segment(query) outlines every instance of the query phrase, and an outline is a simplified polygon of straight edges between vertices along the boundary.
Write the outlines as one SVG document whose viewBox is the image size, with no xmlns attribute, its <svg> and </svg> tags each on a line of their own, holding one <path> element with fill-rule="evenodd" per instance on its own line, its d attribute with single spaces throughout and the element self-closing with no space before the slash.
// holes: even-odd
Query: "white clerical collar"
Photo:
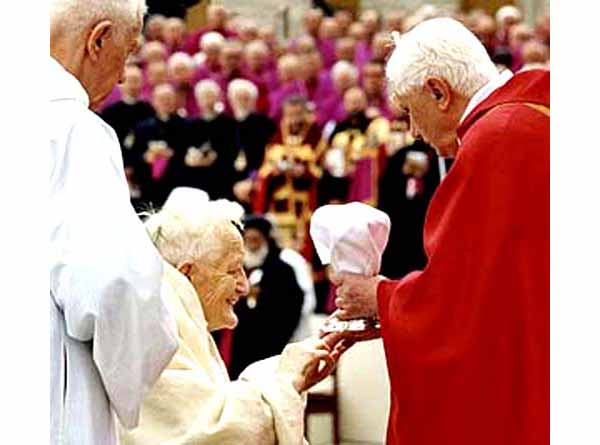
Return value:
<svg viewBox="0 0 600 445">
<path fill-rule="evenodd" d="M 50 81 L 52 86 L 50 89 L 50 100 L 73 99 L 82 102 L 87 109 L 89 106 L 89 96 L 77 78 L 70 73 L 57 61 L 52 57 L 50 57 L 50 72 L 51 70 Z"/>
<path fill-rule="evenodd" d="M 497 76 L 496 76 L 477 91 L 470 100 L 460 120 L 461 124 L 472 111 L 495 91 L 506 83 L 513 77 L 513 73 L 508 68 Z"/>
<path fill-rule="evenodd" d="M 122 102 L 123 102 L 127 105 L 135 105 L 138 101 L 137 99 L 131 96 L 122 95 Z"/>
</svg>

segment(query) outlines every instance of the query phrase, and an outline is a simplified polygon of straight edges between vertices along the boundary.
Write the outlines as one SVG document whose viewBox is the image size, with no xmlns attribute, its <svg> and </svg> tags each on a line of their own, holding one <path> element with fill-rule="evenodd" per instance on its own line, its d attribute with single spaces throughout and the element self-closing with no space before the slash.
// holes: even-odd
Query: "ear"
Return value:
<svg viewBox="0 0 600 445">
<path fill-rule="evenodd" d="M 451 101 L 452 97 L 452 90 L 450 86 L 446 80 L 435 77 L 429 77 L 425 79 L 425 85 L 424 87 L 427 93 L 431 95 L 433 99 L 437 104 L 439 109 L 442 111 L 447 111 L 450 106 Z"/>
<path fill-rule="evenodd" d="M 112 35 L 114 26 L 112 21 L 108 20 L 103 20 L 94 25 L 86 43 L 86 49 L 92 61 L 98 61 L 100 51 L 107 41 Z"/>
<path fill-rule="evenodd" d="M 186 261 L 177 266 L 177 270 L 187 277 L 189 278 L 191 273 L 192 268 L 193 266 L 191 262 Z"/>
</svg>

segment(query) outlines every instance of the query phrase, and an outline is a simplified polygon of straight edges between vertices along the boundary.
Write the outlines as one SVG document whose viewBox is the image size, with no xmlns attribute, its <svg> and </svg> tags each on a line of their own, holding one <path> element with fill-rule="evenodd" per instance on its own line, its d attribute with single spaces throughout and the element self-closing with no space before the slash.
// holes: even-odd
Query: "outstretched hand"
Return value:
<svg viewBox="0 0 600 445">
<path fill-rule="evenodd" d="M 385 278 L 381 276 L 372 277 L 348 273 L 338 273 L 331 276 L 332 283 L 337 287 L 335 303 L 338 309 L 334 315 L 341 320 L 348 320 L 367 317 L 374 317 L 378 315 L 377 296 L 377 289 L 379 282 Z"/>
</svg>

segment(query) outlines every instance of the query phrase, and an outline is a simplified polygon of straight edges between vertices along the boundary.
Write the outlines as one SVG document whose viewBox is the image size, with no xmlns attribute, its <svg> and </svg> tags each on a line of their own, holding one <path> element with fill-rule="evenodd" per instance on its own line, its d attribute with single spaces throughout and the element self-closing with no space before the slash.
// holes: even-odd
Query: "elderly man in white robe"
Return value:
<svg viewBox="0 0 600 445">
<path fill-rule="evenodd" d="M 204 202 L 206 195 L 198 189 L 181 188 L 174 190 L 161 211 L 145 221 L 149 232 L 166 263 L 163 281 L 163 295 L 177 322 L 179 350 L 144 402 L 139 427 L 121 434 L 122 445 L 168 444 L 173 445 L 300 445 L 304 442 L 304 425 L 305 391 L 330 373 L 344 348 L 332 336 L 323 341 L 313 338 L 287 345 L 282 354 L 250 365 L 235 382 L 230 380 L 210 331 L 235 328 L 238 320 L 233 307 L 239 299 L 248 293 L 249 285 L 243 268 L 244 248 L 240 222 L 243 210 L 239 204 L 224 200 Z"/>
<path fill-rule="evenodd" d="M 145 7 L 143 0 L 90 1 L 86 0 L 52 0 L 50 4 L 50 105 L 49 114 L 51 171 L 50 176 L 50 277 L 51 392 L 50 429 L 51 444 L 80 445 L 112 445 L 117 443 L 115 415 L 123 426 L 130 428 L 137 426 L 141 402 L 177 349 L 174 323 L 160 297 L 161 259 L 130 204 L 119 144 L 115 132 L 90 110 L 102 102 L 122 76 L 125 60 L 136 46 Z"/>
</svg>

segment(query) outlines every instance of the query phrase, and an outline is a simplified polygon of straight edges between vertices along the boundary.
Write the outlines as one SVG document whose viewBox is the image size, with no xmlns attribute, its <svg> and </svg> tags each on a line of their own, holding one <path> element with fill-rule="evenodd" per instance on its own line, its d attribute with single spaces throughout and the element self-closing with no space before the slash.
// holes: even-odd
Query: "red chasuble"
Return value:
<svg viewBox="0 0 600 445">
<path fill-rule="evenodd" d="M 549 118 L 540 105 L 549 107 L 549 72 L 537 70 L 518 74 L 471 112 L 458 131 L 461 144 L 453 167 L 436 192 L 429 206 L 424 229 L 424 240 L 428 263 L 424 270 L 414 272 L 397 281 L 383 281 L 377 289 L 384 345 L 391 384 L 391 405 L 387 441 L 389 445 L 533 445 L 549 443 Z"/>
</svg>

